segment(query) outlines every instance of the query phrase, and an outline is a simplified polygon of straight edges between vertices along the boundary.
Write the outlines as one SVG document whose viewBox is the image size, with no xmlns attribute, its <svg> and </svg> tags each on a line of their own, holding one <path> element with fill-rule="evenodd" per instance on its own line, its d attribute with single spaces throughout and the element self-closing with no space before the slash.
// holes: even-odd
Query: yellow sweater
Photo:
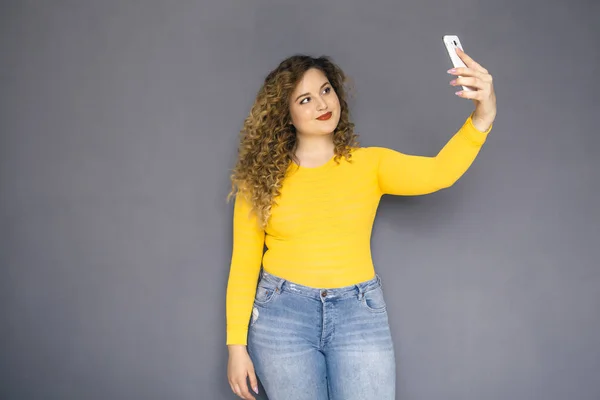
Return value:
<svg viewBox="0 0 600 400">
<path fill-rule="evenodd" d="M 385 148 L 373 147 L 354 149 L 350 163 L 342 157 L 339 164 L 332 159 L 323 165 L 315 168 L 300 167 L 291 163 L 265 231 L 260 228 L 248 202 L 241 196 L 236 196 L 233 221 L 233 247 L 226 298 L 227 344 L 247 344 L 247 333 L 261 262 L 265 271 L 299 284 L 319 288 L 333 288 L 346 286 L 371 279 L 375 274 L 371 256 L 370 241 L 374 218 L 382 195 L 420 195 L 434 192 L 452 186 L 472 164 L 492 128 L 482 133 L 472 123 L 471 114 L 460 129 L 435 157 L 409 155 Z M 262 255 L 265 243 L 268 250 Z"/>
</svg>

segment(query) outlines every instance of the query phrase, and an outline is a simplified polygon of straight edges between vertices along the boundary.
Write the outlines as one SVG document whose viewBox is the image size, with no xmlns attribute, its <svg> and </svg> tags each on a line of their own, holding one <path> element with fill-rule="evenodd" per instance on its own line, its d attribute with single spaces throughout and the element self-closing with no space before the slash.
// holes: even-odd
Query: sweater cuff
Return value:
<svg viewBox="0 0 600 400">
<path fill-rule="evenodd" d="M 226 345 L 247 345 L 247 340 L 248 328 L 243 326 L 237 326 L 233 327 L 228 327 L 227 334 Z"/>
<path fill-rule="evenodd" d="M 461 130 L 472 142 L 478 145 L 482 145 L 486 141 L 488 134 L 492 129 L 493 122 L 486 131 L 481 131 L 474 125 L 472 119 L 473 111 L 468 117 L 463 126 Z"/>
</svg>

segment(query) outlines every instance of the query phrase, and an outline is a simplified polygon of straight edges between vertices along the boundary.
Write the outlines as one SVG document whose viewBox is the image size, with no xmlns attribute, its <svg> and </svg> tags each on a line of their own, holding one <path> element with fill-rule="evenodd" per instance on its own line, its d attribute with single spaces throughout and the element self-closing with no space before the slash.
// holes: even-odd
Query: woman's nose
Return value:
<svg viewBox="0 0 600 400">
<path fill-rule="evenodd" d="M 327 108 L 327 104 L 324 99 L 320 98 L 318 98 L 318 100 L 317 104 L 318 110 L 322 110 Z"/>
</svg>

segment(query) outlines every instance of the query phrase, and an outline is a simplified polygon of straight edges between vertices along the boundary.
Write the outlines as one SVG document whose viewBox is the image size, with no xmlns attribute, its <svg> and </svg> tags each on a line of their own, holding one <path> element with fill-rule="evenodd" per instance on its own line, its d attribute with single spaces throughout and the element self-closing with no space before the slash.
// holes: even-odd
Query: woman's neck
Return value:
<svg viewBox="0 0 600 400">
<path fill-rule="evenodd" d="M 296 158 L 300 161 L 300 164 L 309 167 L 318 166 L 325 163 L 333 157 L 335 153 L 334 151 L 335 147 L 333 141 L 333 133 L 329 135 L 308 136 L 300 135 L 297 138 L 298 142 L 295 154 Z"/>
</svg>

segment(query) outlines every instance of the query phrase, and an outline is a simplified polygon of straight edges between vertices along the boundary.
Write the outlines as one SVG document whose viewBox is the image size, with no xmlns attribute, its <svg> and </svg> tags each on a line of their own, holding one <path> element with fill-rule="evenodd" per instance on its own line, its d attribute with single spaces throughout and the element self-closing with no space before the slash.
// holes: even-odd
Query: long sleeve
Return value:
<svg viewBox="0 0 600 400">
<path fill-rule="evenodd" d="M 451 186 L 467 171 L 479 152 L 492 128 L 492 125 L 484 132 L 478 130 L 473 124 L 471 113 L 463 125 L 438 153 L 435 157 L 430 157 L 404 154 L 397 151 L 385 148 L 373 148 L 378 154 L 378 161 L 377 172 L 379 185 L 382 194 L 402 195 L 418 195 L 431 193 Z"/>
<path fill-rule="evenodd" d="M 251 212 L 251 206 L 244 198 L 242 194 L 238 194 L 235 200 L 233 220 L 233 248 L 226 297 L 227 345 L 234 344 L 247 344 L 248 325 L 250 317 L 263 255 L 265 232 L 259 225 L 255 214 Z"/>
</svg>

